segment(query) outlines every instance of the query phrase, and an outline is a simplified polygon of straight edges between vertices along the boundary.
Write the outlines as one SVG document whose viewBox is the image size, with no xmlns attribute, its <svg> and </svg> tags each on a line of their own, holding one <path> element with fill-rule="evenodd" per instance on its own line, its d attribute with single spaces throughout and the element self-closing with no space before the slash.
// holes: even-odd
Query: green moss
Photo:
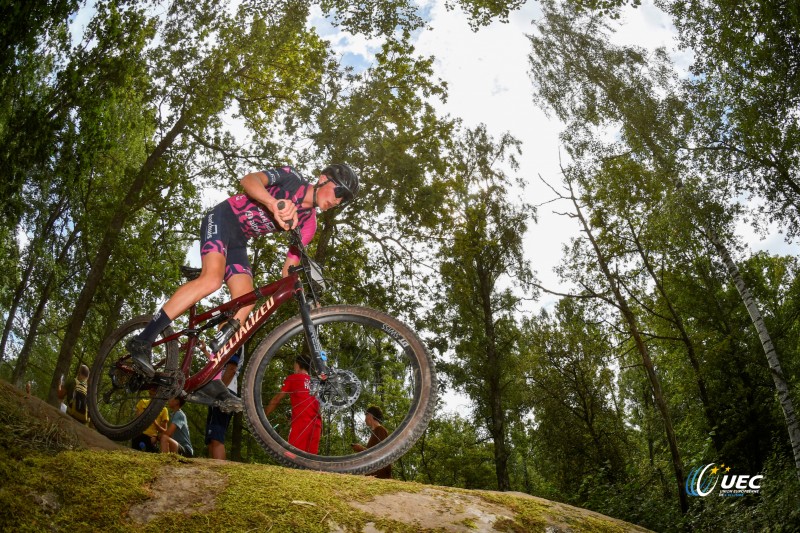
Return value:
<svg viewBox="0 0 800 533">
<path fill-rule="evenodd" d="M 476 529 L 477 525 L 474 519 L 469 518 L 465 518 L 465 519 L 461 521 L 461 524 L 470 529 Z"/>
<path fill-rule="evenodd" d="M 0 443 L 0 448 L 6 456 L 15 460 L 19 460 L 32 453 L 54 454 L 64 450 L 70 450 L 78 447 L 78 440 L 74 432 L 66 431 L 58 424 L 48 418 L 31 417 L 20 402 L 22 393 L 5 382 L 0 382 Z M 3 474 L 0 469 L 0 480 Z"/>
<path fill-rule="evenodd" d="M 5 389 L 0 394 L 0 524 L 8 531 L 162 531 L 179 529 L 186 532 L 225 531 L 287 531 L 326 532 L 337 526 L 346 531 L 362 531 L 369 522 L 379 530 L 403 533 L 431 532 L 413 523 L 413 516 L 405 523 L 359 511 L 348 503 L 354 501 L 366 503 L 383 494 L 418 492 L 431 487 L 415 483 L 287 469 L 276 466 L 219 462 L 197 459 L 188 460 L 171 454 L 148 454 L 131 451 L 73 451 L 75 434 L 62 433 L 57 424 L 31 418 Z M 514 514 L 514 519 L 500 519 L 494 525 L 498 531 L 519 532 L 542 531 L 550 524 L 568 524 L 572 530 L 599 533 L 623 531 L 618 525 L 568 508 L 511 495 L 437 487 L 437 491 L 467 495 L 507 509 Z M 153 484 L 164 476 L 180 476 L 182 471 L 193 476 L 220 481 L 211 489 L 214 503 L 190 502 L 162 512 L 149 522 L 140 524 L 131 517 L 137 504 L 154 502 Z M 466 517 L 460 524 L 470 528 L 476 528 L 475 520 Z"/>
<path fill-rule="evenodd" d="M 286 530 L 328 532 L 334 523 L 349 531 L 360 531 L 369 521 L 385 531 L 412 532 L 419 528 L 387 519 L 380 519 L 352 508 L 347 502 L 354 500 L 367 501 L 377 495 L 398 490 L 398 483 L 361 477 L 310 472 L 263 465 L 223 464 L 200 460 L 187 461 L 173 455 L 144 454 L 130 451 L 111 452 L 83 451 L 62 453 L 55 456 L 30 456 L 9 471 L 0 493 L 0 521 L 8 528 L 21 531 L 62 530 L 78 529 L 83 531 L 165 531 L 180 522 L 182 531 L 208 531 L 210 525 L 219 530 Z M 209 475 L 220 474 L 226 477 L 227 485 L 218 493 L 214 507 L 198 507 L 197 512 L 190 515 L 174 512 L 163 513 L 147 524 L 139 524 L 129 519 L 129 511 L 135 504 L 147 501 L 151 496 L 150 486 L 164 466 L 180 467 L 190 466 L 208 471 Z M 40 503 L 43 494 L 55 500 L 55 508 Z M 416 491 L 421 487 L 414 484 L 403 484 L 402 491 Z"/>
<path fill-rule="evenodd" d="M 73 451 L 52 455 L 30 455 L 20 462 L 7 462 L 7 453 L 0 448 L 0 459 L 4 481 L 0 494 L 0 521 L 6 529 L 18 531 L 67 530 L 96 531 L 162 531 L 172 529 L 178 524 L 183 532 L 207 531 L 211 528 L 227 531 L 267 530 L 280 531 L 328 532 L 335 524 L 347 531 L 362 531 L 368 522 L 381 530 L 413 533 L 421 530 L 418 526 L 377 517 L 350 507 L 349 501 L 367 502 L 382 494 L 421 491 L 423 485 L 370 478 L 287 469 L 275 466 L 212 462 L 200 459 L 188 460 L 172 455 L 145 454 L 131 451 Z M 192 514 L 164 512 L 147 524 L 139 524 L 130 518 L 131 507 L 152 497 L 151 485 L 167 465 L 179 471 L 185 468 L 223 478 L 227 481 L 218 491 L 214 505 L 199 504 Z M 507 508 L 514 513 L 514 519 L 501 519 L 494 525 L 498 531 L 517 532 L 543 531 L 549 523 L 568 524 L 572 530 L 596 533 L 614 533 L 624 531 L 619 525 L 591 516 L 570 513 L 536 501 L 503 494 L 477 493 L 458 489 L 436 488 L 441 491 L 477 496 L 489 503 Z M 471 529 L 477 526 L 472 519 L 464 519 L 461 524 Z"/>
<path fill-rule="evenodd" d="M 494 526 L 500 531 L 518 533 L 533 531 L 543 531 L 552 520 L 547 520 L 551 515 L 549 506 L 541 504 L 537 501 L 499 493 L 479 492 L 475 494 L 487 502 L 507 508 L 515 514 L 515 520 L 501 519 Z"/>
<path fill-rule="evenodd" d="M 126 529 L 124 518 L 129 508 L 133 503 L 146 500 L 149 495 L 143 486 L 155 477 L 161 464 L 156 457 L 147 457 L 131 452 L 67 452 L 54 456 L 29 457 L 24 463 L 27 469 L 8 481 L 0 497 L 0 508 L 25 509 L 4 518 L 3 522 L 13 529 L 39 531 L 43 529 L 76 529 L 90 531 Z M 51 495 L 54 502 L 53 508 L 38 502 L 43 495 Z"/>
<path fill-rule="evenodd" d="M 390 520 L 377 520 L 372 516 L 352 508 L 347 501 L 367 501 L 380 494 L 397 491 L 397 484 L 370 478 L 286 469 L 272 466 L 228 464 L 221 469 L 228 474 L 230 482 L 228 489 L 218 499 L 219 512 L 213 519 L 234 529 L 249 529 L 270 524 L 274 530 L 329 531 L 332 522 L 348 530 L 360 531 L 367 522 L 380 523 L 383 529 L 389 531 L 414 531 L 406 525 Z M 244 494 L 251 511 L 245 515 L 241 514 L 241 504 Z M 419 490 L 412 485 L 411 490 Z"/>
</svg>

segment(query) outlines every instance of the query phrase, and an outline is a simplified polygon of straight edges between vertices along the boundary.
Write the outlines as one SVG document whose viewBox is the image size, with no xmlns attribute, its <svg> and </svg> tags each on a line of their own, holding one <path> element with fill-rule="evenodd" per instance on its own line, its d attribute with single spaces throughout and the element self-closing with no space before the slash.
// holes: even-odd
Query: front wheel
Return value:
<svg viewBox="0 0 800 533">
<path fill-rule="evenodd" d="M 297 356 L 308 356 L 308 346 L 300 316 L 283 323 L 258 345 L 252 355 L 244 377 L 243 394 L 248 423 L 252 433 L 271 456 L 288 466 L 342 473 L 368 474 L 388 465 L 401 457 L 425 431 L 436 404 L 436 381 L 432 360 L 424 344 L 408 326 L 389 315 L 364 307 L 339 305 L 312 310 L 311 315 L 331 373 L 322 380 L 312 368 L 308 377 L 293 370 Z M 372 406 L 379 407 L 383 415 L 382 425 L 387 432 L 366 425 L 365 412 Z M 274 399 L 278 406 L 268 417 L 264 410 Z M 369 444 L 373 445 L 365 450 L 358 448 Z"/>
<path fill-rule="evenodd" d="M 175 395 L 175 385 L 167 386 L 155 384 L 135 372 L 125 345 L 128 339 L 142 331 L 152 318 L 148 315 L 142 315 L 126 322 L 105 339 L 96 358 L 90 373 L 87 395 L 89 413 L 92 423 L 101 434 L 113 440 L 128 440 L 140 435 L 156 418 L 169 398 Z M 159 375 L 171 375 L 174 381 L 180 377 L 178 369 L 178 346 L 176 340 L 153 347 L 153 363 Z M 161 335 L 168 336 L 172 334 L 171 328 L 167 328 Z"/>
</svg>

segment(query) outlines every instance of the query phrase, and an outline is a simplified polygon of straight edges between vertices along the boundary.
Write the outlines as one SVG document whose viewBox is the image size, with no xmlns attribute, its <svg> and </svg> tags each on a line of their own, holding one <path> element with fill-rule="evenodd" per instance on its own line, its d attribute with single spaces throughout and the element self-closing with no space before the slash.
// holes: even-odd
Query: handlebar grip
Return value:
<svg viewBox="0 0 800 533">
<path fill-rule="evenodd" d="M 277 207 L 280 211 L 284 208 L 285 204 L 286 203 L 282 200 L 281 200 L 277 202 Z M 288 224 L 289 229 L 291 230 L 293 225 L 293 220 L 284 220 L 285 223 Z"/>
</svg>

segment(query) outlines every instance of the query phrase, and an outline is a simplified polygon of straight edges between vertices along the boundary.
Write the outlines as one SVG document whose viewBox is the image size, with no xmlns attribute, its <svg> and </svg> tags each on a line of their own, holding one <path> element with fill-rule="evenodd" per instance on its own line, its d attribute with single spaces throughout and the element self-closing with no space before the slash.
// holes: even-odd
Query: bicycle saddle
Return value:
<svg viewBox="0 0 800 533">
<path fill-rule="evenodd" d="M 189 281 L 193 280 L 199 277 L 202 270 L 201 268 L 196 268 L 188 266 L 181 266 L 180 269 L 181 274 Z"/>
</svg>

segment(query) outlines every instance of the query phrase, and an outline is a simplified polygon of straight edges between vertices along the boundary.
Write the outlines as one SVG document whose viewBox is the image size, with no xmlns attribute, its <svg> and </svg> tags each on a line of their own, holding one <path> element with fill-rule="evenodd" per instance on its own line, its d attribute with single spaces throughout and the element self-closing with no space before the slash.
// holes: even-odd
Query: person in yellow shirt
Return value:
<svg viewBox="0 0 800 533">
<path fill-rule="evenodd" d="M 133 449 L 144 451 L 152 453 L 156 453 L 160 450 L 157 446 L 160 434 L 166 432 L 169 421 L 169 414 L 167 408 L 164 407 L 151 425 L 141 434 L 133 439 L 131 444 Z M 142 399 L 137 403 L 136 408 L 137 415 L 141 414 L 147 407 L 150 403 L 150 399 Z M 150 389 L 149 393 L 151 397 L 155 394 L 155 389 Z"/>
</svg>

